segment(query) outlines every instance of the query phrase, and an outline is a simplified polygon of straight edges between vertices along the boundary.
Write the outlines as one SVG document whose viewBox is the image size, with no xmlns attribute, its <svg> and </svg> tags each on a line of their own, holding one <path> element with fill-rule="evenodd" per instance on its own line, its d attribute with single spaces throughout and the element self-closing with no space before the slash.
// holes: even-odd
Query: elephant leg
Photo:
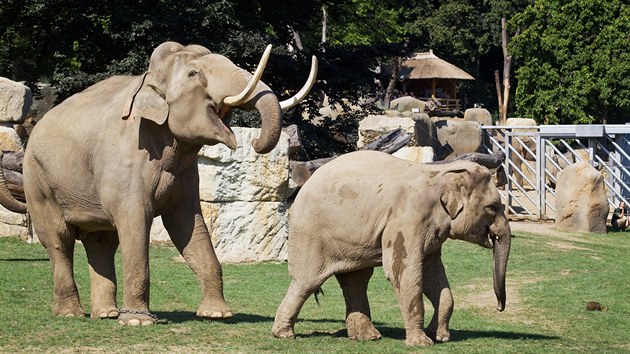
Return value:
<svg viewBox="0 0 630 354">
<path fill-rule="evenodd" d="M 91 290 L 91 318 L 117 318 L 119 313 L 116 302 L 116 294 L 117 286 L 114 259 L 116 250 L 118 246 L 118 235 L 114 232 L 100 232 L 89 234 L 81 240 L 86 251 L 89 265 Z"/>
<path fill-rule="evenodd" d="M 373 268 L 366 268 L 348 273 L 337 274 L 336 277 L 343 291 L 346 305 L 346 326 L 349 338 L 357 340 L 370 340 L 379 339 L 381 336 L 380 332 L 375 328 L 371 320 L 371 316 L 369 302 L 367 295 L 367 289 L 369 281 L 373 273 Z"/>
<path fill-rule="evenodd" d="M 423 275 L 424 281 L 423 292 L 431 302 L 435 310 L 431 321 L 427 329 L 427 334 L 436 341 L 441 342 L 448 342 L 450 339 L 450 333 L 448 328 L 453 309 L 454 303 L 452 295 L 441 258 L 441 252 L 425 258 L 424 263 Z"/>
<path fill-rule="evenodd" d="M 199 281 L 202 293 L 202 300 L 197 312 L 197 316 L 212 319 L 223 319 L 233 317 L 234 313 L 224 298 L 223 288 L 222 269 L 217 257 L 207 228 L 199 209 L 192 213 L 184 212 L 185 208 L 180 208 L 179 210 L 162 216 L 163 223 L 173 242 Z"/>
<path fill-rule="evenodd" d="M 272 329 L 272 334 L 278 338 L 291 339 L 295 337 L 294 330 L 294 325 L 301 309 L 306 301 L 315 291 L 319 289 L 324 282 L 329 276 L 306 280 L 298 281 L 294 278 L 291 282 L 286 295 L 277 310 Z"/>
<path fill-rule="evenodd" d="M 54 299 L 53 314 L 57 316 L 68 317 L 85 317 L 85 312 L 81 306 L 73 270 L 73 257 L 76 234 L 76 228 L 66 225 L 59 216 L 55 212 L 56 208 L 52 207 L 50 209 L 33 207 L 30 210 L 33 222 L 33 226 L 42 244 L 45 248 L 51 261 L 54 287 Z M 58 222 L 50 222 L 45 225 L 40 224 L 38 220 L 58 220 Z"/>
<path fill-rule="evenodd" d="M 122 215 L 115 217 L 121 249 L 124 281 L 123 294 L 123 305 L 118 318 L 119 324 L 134 326 L 141 325 L 145 326 L 154 324 L 157 318 L 149 312 L 149 288 L 150 284 L 149 269 L 149 235 L 152 213 L 148 211 L 136 216 L 130 215 L 128 211 L 124 211 Z M 134 210 L 132 206 L 127 210 Z"/>
<path fill-rule="evenodd" d="M 392 284 L 396 293 L 403 318 L 406 332 L 406 345 L 421 345 L 425 346 L 432 345 L 433 341 L 423 332 L 424 318 L 424 306 L 422 296 L 423 283 L 422 272 L 422 257 L 419 253 L 421 248 L 411 242 L 407 245 L 404 240 L 405 231 L 400 231 L 391 247 L 385 247 L 383 250 L 383 264 L 386 276 Z M 412 233 L 413 231 L 407 229 L 406 233 Z M 420 235 L 413 239 L 421 239 Z M 402 230 L 402 227 L 394 229 Z"/>
</svg>

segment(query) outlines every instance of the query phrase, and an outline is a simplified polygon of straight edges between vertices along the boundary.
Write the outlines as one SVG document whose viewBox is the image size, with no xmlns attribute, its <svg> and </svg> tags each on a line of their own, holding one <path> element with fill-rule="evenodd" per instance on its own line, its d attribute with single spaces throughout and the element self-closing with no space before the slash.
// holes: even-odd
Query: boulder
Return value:
<svg viewBox="0 0 630 354">
<path fill-rule="evenodd" d="M 28 87 L 21 83 L 16 82 L 0 76 L 0 122 L 20 123 L 24 121 L 32 103 L 32 92 Z"/>
<path fill-rule="evenodd" d="M 413 111 L 417 110 L 419 112 L 423 112 L 425 108 L 426 102 L 415 98 L 410 96 L 405 96 L 394 99 L 390 103 L 390 110 L 396 110 L 400 112 Z"/>
<path fill-rule="evenodd" d="M 29 236 L 28 229 L 27 224 L 28 226 L 27 215 L 12 212 L 0 205 L 0 237 L 9 236 L 14 237 L 18 237 L 23 240 L 28 240 Z"/>
<path fill-rule="evenodd" d="M 434 152 L 442 146 L 438 138 L 437 132 L 437 128 L 434 123 L 432 119 L 425 113 L 416 113 L 411 117 L 414 121 L 414 137 L 415 145 L 425 147 L 431 147 Z"/>
<path fill-rule="evenodd" d="M 287 261 L 288 219 L 288 208 L 286 202 L 201 202 L 203 216 L 209 231 L 218 258 L 221 263 L 235 263 L 273 261 Z M 159 217 L 154 219 L 151 237 L 151 241 L 168 241 L 169 237 Z"/>
<path fill-rule="evenodd" d="M 289 143 L 289 137 L 284 131 L 281 135 L 279 143 L 270 153 L 261 155 L 255 152 L 251 145 L 251 141 L 259 135 L 259 129 L 234 127 L 233 131 L 237 139 L 238 147 L 233 151 L 223 145 L 204 146 L 199 153 L 200 199 L 206 202 L 227 202 L 246 201 L 250 202 L 273 201 L 277 202 L 286 200 L 293 192 L 289 187 L 288 179 L 289 161 L 288 155 Z"/>
<path fill-rule="evenodd" d="M 528 118 L 508 118 L 506 121 L 506 126 L 536 126 L 538 125 L 534 119 Z"/>
<path fill-rule="evenodd" d="M 476 121 L 482 125 L 491 126 L 493 125 L 492 117 L 490 113 L 487 109 L 483 108 L 470 108 L 465 110 L 463 119 L 466 121 Z"/>
<path fill-rule="evenodd" d="M 399 158 L 415 162 L 422 163 L 433 162 L 434 152 L 433 148 L 429 146 L 417 146 L 411 147 L 405 146 L 400 149 L 391 155 Z"/>
<path fill-rule="evenodd" d="M 585 161 L 570 165 L 558 173 L 557 178 L 555 205 L 555 225 L 560 229 L 569 231 L 597 233 L 602 234 L 607 232 L 606 225 L 609 207 L 604 179 L 601 173 Z"/>
<path fill-rule="evenodd" d="M 203 215 L 211 235 L 218 259 L 225 262 L 278 261 L 286 260 L 286 240 L 288 236 L 288 223 L 287 200 L 294 192 L 289 186 L 289 136 L 283 132 L 277 146 L 269 154 L 261 155 L 256 153 L 251 146 L 251 140 L 259 135 L 260 129 L 233 127 L 239 147 L 233 151 L 223 145 L 205 146 L 199 153 L 200 196 Z M 150 237 L 152 241 L 164 241 L 169 239 L 161 223 L 160 218 L 155 218 Z"/>
<path fill-rule="evenodd" d="M 17 132 L 14 128 L 12 124 L 8 123 L 0 123 L 0 149 L 6 151 L 22 151 L 24 148 L 23 143 L 20 137 Z"/>
<path fill-rule="evenodd" d="M 483 134 L 481 126 L 478 122 L 468 121 L 458 118 L 432 118 L 437 130 L 437 136 L 441 146 L 447 145 L 452 149 L 452 153 L 443 157 L 454 158 L 467 153 L 482 152 L 483 146 Z"/>
<path fill-rule="evenodd" d="M 382 112 L 385 116 L 392 117 L 401 117 L 401 115 L 399 111 L 395 110 L 386 110 Z"/>
</svg>

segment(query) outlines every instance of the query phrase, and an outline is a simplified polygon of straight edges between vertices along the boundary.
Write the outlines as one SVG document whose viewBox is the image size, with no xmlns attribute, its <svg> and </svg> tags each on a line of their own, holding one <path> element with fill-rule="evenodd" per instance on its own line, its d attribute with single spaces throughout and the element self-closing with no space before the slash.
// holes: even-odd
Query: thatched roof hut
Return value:
<svg viewBox="0 0 630 354">
<path fill-rule="evenodd" d="M 457 99 L 456 92 L 456 80 L 474 80 L 474 78 L 463 70 L 452 64 L 437 57 L 431 49 L 428 53 L 417 53 L 412 57 L 403 61 L 400 70 L 400 75 L 404 91 L 411 93 L 415 96 L 423 98 L 435 97 L 445 99 Z"/>
</svg>

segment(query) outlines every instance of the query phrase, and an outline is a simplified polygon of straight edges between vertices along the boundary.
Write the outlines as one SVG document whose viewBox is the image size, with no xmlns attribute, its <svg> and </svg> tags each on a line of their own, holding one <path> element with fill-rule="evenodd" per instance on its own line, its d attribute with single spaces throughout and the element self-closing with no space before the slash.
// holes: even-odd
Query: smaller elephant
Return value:
<svg viewBox="0 0 630 354">
<path fill-rule="evenodd" d="M 406 331 L 406 345 L 430 345 L 437 341 L 450 341 L 449 323 L 453 308 L 453 299 L 441 259 L 441 245 L 449 238 L 466 240 L 494 250 L 494 288 L 498 301 L 498 310 L 503 311 L 506 302 L 505 276 L 511 241 L 511 232 L 500 197 L 489 170 L 473 162 L 459 161 L 437 165 L 409 162 L 377 151 L 358 151 L 340 157 L 319 168 L 301 189 L 292 207 L 289 221 L 288 264 L 291 281 L 287 294 L 277 310 L 272 332 L 277 338 L 293 338 L 295 321 L 303 304 L 330 277 L 335 275 L 342 288 L 346 304 L 346 325 L 349 338 L 361 340 L 379 339 L 381 335 L 372 323 L 367 293 L 368 282 L 375 266 L 382 266 L 397 295 Z M 425 334 L 423 292 L 436 310 Z"/>
</svg>

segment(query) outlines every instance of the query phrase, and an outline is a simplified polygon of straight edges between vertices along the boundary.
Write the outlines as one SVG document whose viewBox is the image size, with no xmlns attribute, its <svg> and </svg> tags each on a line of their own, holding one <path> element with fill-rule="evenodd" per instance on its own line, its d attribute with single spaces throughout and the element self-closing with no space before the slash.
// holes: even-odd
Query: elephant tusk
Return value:
<svg viewBox="0 0 630 354">
<path fill-rule="evenodd" d="M 240 94 L 233 96 L 226 97 L 223 101 L 223 103 L 229 106 L 238 106 L 245 102 L 248 97 L 253 91 L 257 85 L 262 75 L 265 68 L 271 52 L 272 46 L 270 43 L 266 48 L 261 58 L 257 68 L 247 86 Z"/>
<path fill-rule="evenodd" d="M 297 94 L 290 98 L 279 103 L 282 110 L 287 110 L 293 107 L 303 100 L 309 92 L 314 84 L 315 83 L 318 69 L 318 62 L 316 57 L 312 56 L 311 70 L 307 81 L 300 91 Z"/>
</svg>

